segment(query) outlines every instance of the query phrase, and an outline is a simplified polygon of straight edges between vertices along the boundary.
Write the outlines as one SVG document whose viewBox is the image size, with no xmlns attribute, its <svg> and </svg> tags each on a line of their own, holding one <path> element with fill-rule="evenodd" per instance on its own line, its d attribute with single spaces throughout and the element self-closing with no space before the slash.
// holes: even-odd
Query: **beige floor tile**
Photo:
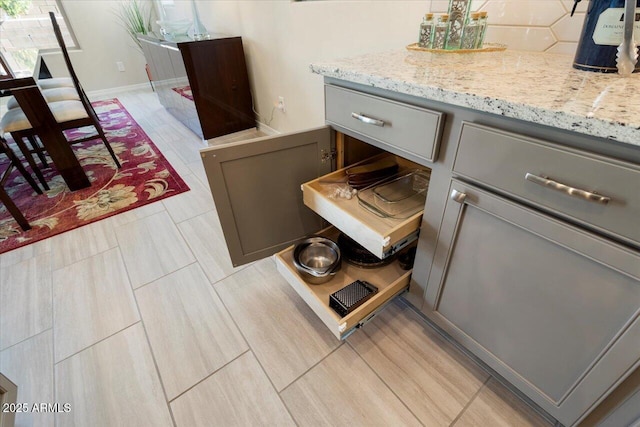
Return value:
<svg viewBox="0 0 640 427">
<path fill-rule="evenodd" d="M 295 425 L 285 407 L 251 352 L 247 352 L 243 355 L 171 403 L 172 410 L 178 427 L 209 427 L 213 425 L 226 426 L 280 426 Z"/>
<path fill-rule="evenodd" d="M 2 254 L 0 256 L 0 267 L 3 268 L 10 266 L 29 259 L 41 254 L 51 252 L 51 239 L 46 239 Z"/>
<path fill-rule="evenodd" d="M 199 150 L 207 147 L 207 144 L 182 124 L 174 120 L 171 125 L 174 129 L 175 134 L 168 138 L 167 142 L 182 159 L 187 164 L 200 160 L 200 155 Z"/>
<path fill-rule="evenodd" d="M 157 202 L 151 203 L 143 206 L 111 217 L 106 220 L 111 222 L 111 224 L 114 228 L 149 216 L 154 214 L 159 213 L 165 210 L 164 205 L 159 201 Z"/>
<path fill-rule="evenodd" d="M 71 403 L 71 412 L 56 414 L 56 427 L 76 426 L 81 427 L 117 426 L 160 427 L 172 425 L 170 414 L 145 336 L 142 325 L 137 324 L 57 364 L 55 368 L 55 379 L 56 401 Z"/>
<path fill-rule="evenodd" d="M 404 304 L 399 302 L 390 305 L 371 322 L 349 337 L 348 341 L 365 361 L 426 426 L 448 426 L 462 410 L 489 377 L 487 373 L 459 351 L 433 330 L 416 314 Z"/>
<path fill-rule="evenodd" d="M 110 221 L 99 221 L 61 234 L 53 237 L 51 243 L 52 247 L 56 249 L 52 251 L 53 257 L 53 266 L 54 270 L 70 265 L 76 262 L 113 248 L 117 246 L 117 242 L 114 234 L 113 227 Z"/>
<path fill-rule="evenodd" d="M 55 360 L 59 361 L 139 321 L 139 317 L 134 298 L 119 250 L 116 248 L 56 271 L 53 275 Z"/>
<path fill-rule="evenodd" d="M 0 352 L 0 371 L 18 386 L 17 402 L 26 403 L 31 410 L 33 404 L 46 403 L 54 403 L 53 380 L 53 341 L 51 329 Z M 46 427 L 54 425 L 54 417 L 52 413 L 30 412 L 16 413 L 15 427 Z"/>
<path fill-rule="evenodd" d="M 167 212 L 162 212 L 115 228 L 117 237 L 132 285 L 134 289 L 194 262 L 195 258 Z"/>
<path fill-rule="evenodd" d="M 490 379 L 487 384 L 480 392 L 454 425 L 457 427 L 483 427 L 487 426 L 498 427 L 511 427 L 515 426 L 522 427 L 541 427 L 552 425 L 530 407 L 494 379 Z"/>
<path fill-rule="evenodd" d="M 8 347 L 52 327 L 52 299 L 51 258 L 50 253 L 44 253 L 0 270 L 0 312 L 2 316 L 0 324 L 0 350 Z"/>
<path fill-rule="evenodd" d="M 195 263 L 136 290 L 135 294 L 144 324 L 168 399 L 172 399 L 246 351 L 248 346 L 222 303 L 198 265 Z"/>
<path fill-rule="evenodd" d="M 165 199 L 162 202 L 176 224 L 199 215 L 208 211 L 215 210 L 215 207 L 211 193 L 194 175 L 190 174 L 181 176 L 190 188 L 190 191 Z"/>
<path fill-rule="evenodd" d="M 190 169 L 176 153 L 173 149 L 165 150 L 163 148 L 162 153 L 179 175 L 182 176 L 188 175 L 194 173 Z"/>
<path fill-rule="evenodd" d="M 196 217 L 180 223 L 178 227 L 203 269 L 212 284 L 246 267 L 242 266 L 234 268 L 231 262 L 222 231 L 219 223 L 218 216 L 216 211 L 210 211 Z"/>
<path fill-rule="evenodd" d="M 192 162 L 187 165 L 189 169 L 201 182 L 208 191 L 210 190 L 208 179 L 201 159 L 197 160 L 199 161 Z"/>
<path fill-rule="evenodd" d="M 283 278 L 278 273 L 273 259 L 263 259 L 229 277 L 214 286 L 263 367 L 279 392 L 281 390 L 336 348 L 340 343 Z"/>
<path fill-rule="evenodd" d="M 345 344 L 283 391 L 281 395 L 297 423 L 302 426 L 335 426 L 339 425 L 354 426 L 397 426 L 420 425 L 418 421 L 402 403 L 366 364 L 350 346 Z"/>
</svg>

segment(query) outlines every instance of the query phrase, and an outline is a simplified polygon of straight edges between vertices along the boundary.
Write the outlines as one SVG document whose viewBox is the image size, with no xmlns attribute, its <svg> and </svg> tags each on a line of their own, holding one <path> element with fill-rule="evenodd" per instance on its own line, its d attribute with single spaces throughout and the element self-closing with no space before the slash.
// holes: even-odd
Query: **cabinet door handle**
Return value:
<svg viewBox="0 0 640 427">
<path fill-rule="evenodd" d="M 596 193 L 568 186 L 562 183 L 550 179 L 544 176 L 539 176 L 526 172 L 525 179 L 536 184 L 556 190 L 571 196 L 598 203 L 607 204 L 611 199 L 606 196 L 600 195 Z"/>
<path fill-rule="evenodd" d="M 454 201 L 459 203 L 463 203 L 465 200 L 467 196 L 466 194 L 455 189 L 453 189 L 450 195 L 450 199 Z"/>
<path fill-rule="evenodd" d="M 351 116 L 351 117 L 360 121 L 364 123 L 381 127 L 384 127 L 385 123 L 385 122 L 381 120 L 375 119 L 353 112 L 352 111 Z"/>
</svg>

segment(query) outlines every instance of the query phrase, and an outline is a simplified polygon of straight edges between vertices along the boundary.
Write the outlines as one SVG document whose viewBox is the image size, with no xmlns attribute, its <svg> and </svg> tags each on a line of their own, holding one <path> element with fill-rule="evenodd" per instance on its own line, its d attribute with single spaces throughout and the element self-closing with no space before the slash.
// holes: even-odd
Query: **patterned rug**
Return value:
<svg viewBox="0 0 640 427">
<path fill-rule="evenodd" d="M 122 168 L 118 170 L 103 143 L 98 139 L 72 146 L 91 183 L 91 187 L 71 193 L 60 176 L 53 168 L 41 169 L 51 189 L 41 196 L 36 193 L 15 169 L 3 186 L 32 226 L 31 230 L 23 232 L 4 206 L 0 206 L 0 254 L 38 241 L 162 199 L 188 191 L 188 187 L 138 124 L 116 98 L 93 103 L 110 144 L 121 161 Z M 92 127 L 70 131 L 67 136 L 71 138 L 78 137 L 87 132 L 93 132 Z M 6 169 L 6 156 L 2 156 L 4 164 L 0 164 L 0 172 Z M 9 144 L 14 145 L 9 138 Z"/>
<path fill-rule="evenodd" d="M 175 87 L 171 89 L 176 92 L 185 98 L 191 100 L 189 101 L 194 101 L 193 95 L 190 86 L 185 86 L 181 87 Z"/>
</svg>

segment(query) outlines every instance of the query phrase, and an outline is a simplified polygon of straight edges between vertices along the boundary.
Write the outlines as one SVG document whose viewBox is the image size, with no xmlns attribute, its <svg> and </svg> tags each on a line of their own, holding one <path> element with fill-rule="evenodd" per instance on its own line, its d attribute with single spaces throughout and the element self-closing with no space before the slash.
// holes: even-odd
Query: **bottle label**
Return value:
<svg viewBox="0 0 640 427">
<path fill-rule="evenodd" d="M 595 44 L 600 45 L 618 46 L 622 43 L 624 30 L 624 8 L 608 8 L 600 14 L 593 33 L 593 40 Z M 640 44 L 640 8 L 636 8 L 634 38 L 636 45 Z"/>
</svg>

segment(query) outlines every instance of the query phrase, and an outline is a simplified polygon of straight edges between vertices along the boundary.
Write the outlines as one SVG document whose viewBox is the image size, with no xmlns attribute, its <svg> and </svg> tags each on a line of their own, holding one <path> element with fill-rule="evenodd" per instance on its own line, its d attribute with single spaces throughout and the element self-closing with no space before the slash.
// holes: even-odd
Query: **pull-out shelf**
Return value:
<svg viewBox="0 0 640 427">
<path fill-rule="evenodd" d="M 343 339 L 368 320 L 389 301 L 409 287 L 411 271 L 402 269 L 396 259 L 386 266 L 370 269 L 364 269 L 349 264 L 343 261 L 341 270 L 327 283 L 316 285 L 306 282 L 298 273 L 293 262 L 294 245 L 274 255 L 279 272 L 289 283 L 338 339 Z M 329 295 L 357 280 L 365 280 L 378 288 L 378 292 L 367 301 L 345 317 L 340 317 L 329 305 Z M 330 228 L 321 234 L 336 241 L 339 233 L 335 228 Z"/>
<path fill-rule="evenodd" d="M 417 213 L 406 219 L 382 218 L 369 211 L 360 205 L 356 195 L 352 199 L 336 198 L 331 198 L 327 195 L 329 191 L 327 185 L 334 182 L 346 182 L 346 171 L 351 166 L 338 170 L 302 185 L 304 204 L 310 208 L 334 226 L 344 232 L 379 258 L 383 259 L 401 249 L 417 239 L 423 211 Z M 403 158 L 391 155 L 397 162 L 401 170 L 424 168 Z M 367 163 L 390 155 L 384 154 L 360 163 Z"/>
</svg>

